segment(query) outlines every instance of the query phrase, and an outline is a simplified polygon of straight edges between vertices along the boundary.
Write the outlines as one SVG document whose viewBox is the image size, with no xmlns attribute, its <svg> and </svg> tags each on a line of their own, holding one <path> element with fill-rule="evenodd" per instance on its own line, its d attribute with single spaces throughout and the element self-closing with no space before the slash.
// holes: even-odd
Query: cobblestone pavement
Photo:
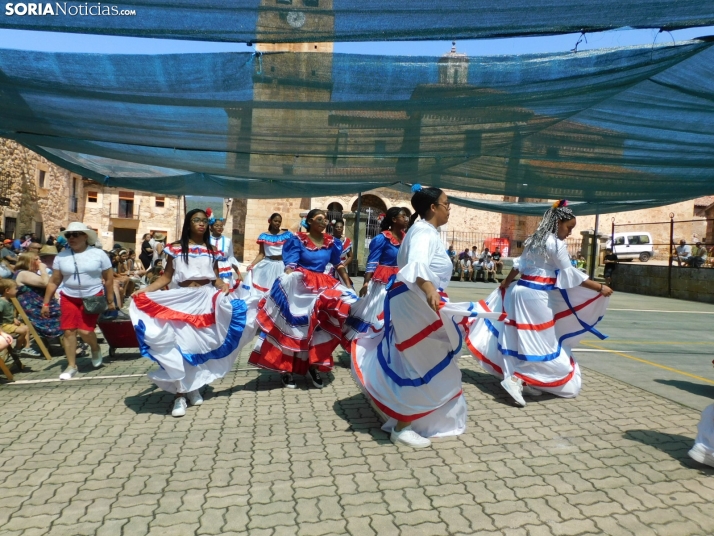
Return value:
<svg viewBox="0 0 714 536">
<path fill-rule="evenodd" d="M 51 381 L 0 385 L 0 535 L 114 535 L 333 534 L 451 534 L 570 535 L 591 534 L 682 535 L 714 533 L 714 471 L 689 460 L 686 454 L 696 433 L 699 412 L 586 369 L 582 395 L 574 401 L 544 396 L 519 409 L 509 403 L 495 380 L 483 373 L 471 358 L 463 358 L 464 390 L 469 406 L 469 429 L 459 438 L 435 440 L 432 448 L 417 450 L 392 445 L 369 404 L 352 381 L 344 353 L 323 391 L 311 388 L 299 377 L 297 390 L 281 389 L 278 375 L 246 368 L 244 354 L 233 372 L 207 390 L 204 403 L 177 420 L 168 414 L 171 395 L 155 390 L 144 375 L 151 363 L 128 351 L 94 372 L 88 359 L 80 360 L 80 379 L 65 382 Z M 56 379 L 65 360 L 26 360 L 34 371 L 17 374 L 18 381 Z"/>
</svg>

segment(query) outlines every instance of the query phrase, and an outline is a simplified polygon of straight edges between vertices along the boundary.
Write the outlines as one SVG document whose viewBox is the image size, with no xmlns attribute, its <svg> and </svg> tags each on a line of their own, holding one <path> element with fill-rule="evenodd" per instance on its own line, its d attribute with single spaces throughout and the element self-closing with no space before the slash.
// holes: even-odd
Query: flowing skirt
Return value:
<svg viewBox="0 0 714 536">
<path fill-rule="evenodd" d="M 239 298 L 240 291 L 226 295 L 218 291 L 211 284 L 198 287 L 181 287 L 174 289 L 140 294 L 134 297 L 130 307 L 130 313 L 142 355 L 157 362 L 161 368 L 149 373 L 149 378 L 160 388 L 172 393 L 185 393 L 200 388 L 222 377 L 231 370 L 242 347 L 253 338 L 255 331 L 256 300 L 244 300 Z"/>
<path fill-rule="evenodd" d="M 321 371 L 330 371 L 334 365 L 332 354 L 340 343 L 347 348 L 348 342 L 344 336 L 344 326 L 351 304 L 358 300 L 352 289 L 347 288 L 329 275 L 299 269 L 289 274 L 283 274 L 274 283 L 269 294 L 262 298 L 258 307 L 257 323 L 261 333 L 249 360 L 252 365 L 271 370 L 306 375 L 310 366 L 316 366 Z"/>
<path fill-rule="evenodd" d="M 364 298 L 352 305 L 346 324 L 346 338 L 351 341 L 356 337 L 372 337 L 382 330 L 384 325 L 384 301 L 387 293 L 386 289 L 391 277 L 399 271 L 398 267 L 379 266 L 369 281 L 368 290 Z"/>
<path fill-rule="evenodd" d="M 252 292 L 260 298 L 264 297 L 271 289 L 274 283 L 284 272 L 285 266 L 282 260 L 274 260 L 266 257 L 254 266 L 250 271 L 252 275 Z"/>
<path fill-rule="evenodd" d="M 485 300 L 489 310 L 505 312 L 506 317 L 502 322 L 479 318 L 469 323 L 467 345 L 472 354 L 480 361 L 484 370 L 500 378 L 514 376 L 521 378 L 525 384 L 562 397 L 576 397 L 581 389 L 581 375 L 579 367 L 572 355 L 572 349 L 588 332 L 602 339 L 607 338 L 596 330 L 595 326 L 604 315 L 609 299 L 596 292 L 580 287 L 567 289 L 539 290 L 520 285 L 511 285 L 507 290 L 497 289 Z"/>
<path fill-rule="evenodd" d="M 49 313 L 49 317 L 46 318 L 41 315 L 41 310 L 44 303 L 44 297 L 25 285 L 19 285 L 17 299 L 40 336 L 47 338 L 56 338 L 64 333 L 60 328 L 60 319 L 61 313 L 59 301 L 53 298 L 50 302 Z"/>
<path fill-rule="evenodd" d="M 438 314 L 429 307 L 421 290 L 410 290 L 406 284 L 398 283 L 387 290 L 384 306 L 384 328 L 376 337 L 357 337 L 352 346 L 352 371 L 354 379 L 385 419 L 384 430 L 391 432 L 397 421 L 411 422 L 413 430 L 425 437 L 437 437 L 459 435 L 465 430 L 467 409 L 462 393 L 461 374 L 457 361 L 462 349 L 464 331 L 468 319 L 484 314 L 493 318 L 499 318 L 501 313 L 488 313 L 481 305 L 473 303 L 450 303 L 442 293 L 442 306 Z"/>
<path fill-rule="evenodd" d="M 689 455 L 696 460 L 700 462 L 714 467 L 714 403 L 703 409 L 701 419 L 698 425 L 698 433 L 696 438 L 694 447 L 690 450 Z"/>
</svg>

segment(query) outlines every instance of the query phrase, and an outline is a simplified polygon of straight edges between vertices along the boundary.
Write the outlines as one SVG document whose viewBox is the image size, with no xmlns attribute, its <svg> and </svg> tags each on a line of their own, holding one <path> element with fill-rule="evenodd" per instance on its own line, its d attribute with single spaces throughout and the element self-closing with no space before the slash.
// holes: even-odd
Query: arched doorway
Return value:
<svg viewBox="0 0 714 536">
<path fill-rule="evenodd" d="M 384 201 L 378 196 L 371 194 L 366 194 L 361 196 L 361 211 L 367 215 L 366 230 L 366 238 L 369 240 L 380 233 L 380 223 L 381 219 L 387 211 L 387 207 Z M 352 210 L 354 213 L 357 209 L 357 201 L 355 201 L 352 206 Z"/>
<path fill-rule="evenodd" d="M 333 227 L 332 222 L 342 219 L 343 213 L 343 206 L 338 202 L 331 202 L 327 207 L 327 215 L 328 225 L 325 231 L 329 234 L 332 234 Z"/>
</svg>

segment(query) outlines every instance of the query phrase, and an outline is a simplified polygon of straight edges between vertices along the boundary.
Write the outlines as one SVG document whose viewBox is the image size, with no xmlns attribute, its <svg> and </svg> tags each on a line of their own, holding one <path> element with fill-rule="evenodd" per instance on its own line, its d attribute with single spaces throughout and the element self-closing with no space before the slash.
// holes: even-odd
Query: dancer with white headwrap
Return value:
<svg viewBox="0 0 714 536">
<path fill-rule="evenodd" d="M 580 369 L 572 354 L 572 349 L 587 333 L 606 338 L 594 328 L 604 315 L 612 290 L 607 286 L 593 281 L 571 265 L 565 241 L 576 225 L 576 218 L 565 200 L 560 200 L 547 210 L 535 233 L 525 241 L 522 256 L 514 261 L 514 267 L 502 284 L 486 300 L 489 309 L 506 313 L 504 322 L 478 318 L 470 323 L 467 345 L 486 371 L 504 380 L 500 383 L 519 407 L 526 405 L 523 395 L 538 396 L 543 391 L 563 397 L 577 397 L 581 387 Z M 516 285 L 510 285 L 520 272 L 521 276 Z"/>
</svg>

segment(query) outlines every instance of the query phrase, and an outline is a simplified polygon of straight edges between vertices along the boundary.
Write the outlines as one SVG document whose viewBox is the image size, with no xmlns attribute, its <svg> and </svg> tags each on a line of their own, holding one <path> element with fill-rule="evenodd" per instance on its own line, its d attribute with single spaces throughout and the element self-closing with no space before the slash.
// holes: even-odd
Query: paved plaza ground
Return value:
<svg viewBox="0 0 714 536">
<path fill-rule="evenodd" d="M 350 377 L 348 356 L 341 353 L 323 391 L 311 388 L 299 377 L 297 390 L 281 389 L 278 375 L 247 367 L 245 351 L 233 371 L 207 389 L 204 403 L 179 420 L 168 415 L 171 396 L 154 388 L 144 374 L 154 365 L 134 351 L 122 351 L 99 370 L 91 370 L 89 359 L 80 360 L 80 377 L 68 382 L 55 381 L 66 361 L 24 360 L 32 370 L 17 374 L 15 384 L 0 382 L 0 535 L 87 535 L 350 534 L 451 534 L 566 535 L 594 534 L 713 535 L 714 471 L 688 459 L 701 409 L 714 399 L 712 305 L 617 293 L 601 326 L 609 340 L 587 340 L 575 354 L 583 366 L 583 394 L 573 401 L 542 395 L 521 409 L 511 403 L 494 378 L 485 374 L 473 358 L 462 357 L 464 391 L 469 407 L 468 430 L 458 438 L 434 440 L 432 448 L 417 450 L 392 445 L 373 410 Z M 455 283 L 449 290 L 454 301 L 485 297 L 494 285 Z"/>
</svg>

